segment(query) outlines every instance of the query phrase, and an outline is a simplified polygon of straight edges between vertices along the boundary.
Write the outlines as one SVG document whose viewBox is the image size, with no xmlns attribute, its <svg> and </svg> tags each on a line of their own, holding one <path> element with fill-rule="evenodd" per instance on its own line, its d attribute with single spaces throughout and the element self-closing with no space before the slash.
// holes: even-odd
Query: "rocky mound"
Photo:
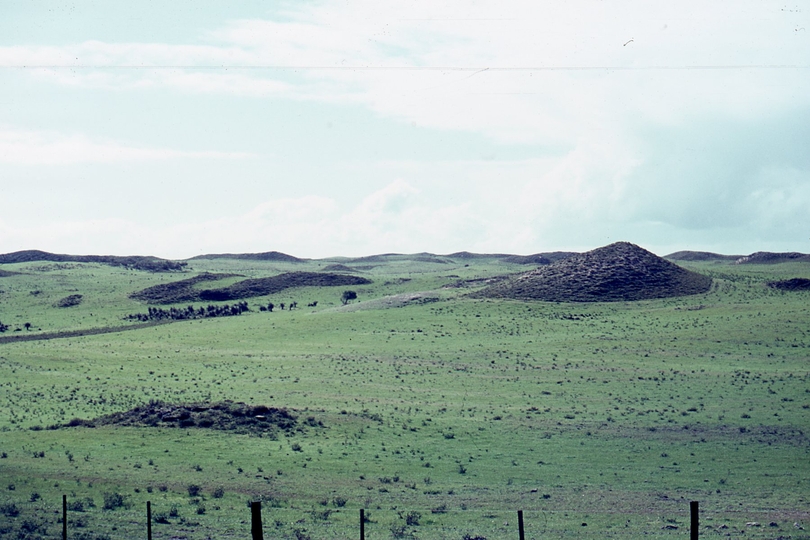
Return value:
<svg viewBox="0 0 810 540">
<path fill-rule="evenodd" d="M 679 251 L 665 256 L 664 258 L 669 260 L 690 261 L 719 261 L 723 260 L 732 261 L 736 261 L 742 257 L 738 255 L 724 255 L 710 252 L 698 251 Z"/>
<path fill-rule="evenodd" d="M 507 298 L 564 302 L 584 302 L 629 301 L 680 296 L 707 292 L 711 286 L 712 278 L 682 268 L 634 244 L 619 242 L 588 252 L 574 255 L 486 288 L 473 296 L 482 297 Z"/>
<path fill-rule="evenodd" d="M 810 290 L 810 279 L 802 278 L 794 278 L 792 279 L 768 282 L 767 285 L 772 288 L 788 291 L 797 291 Z"/>
<path fill-rule="evenodd" d="M 287 410 L 260 405 L 250 405 L 240 402 L 226 401 L 215 403 L 198 403 L 170 404 L 154 401 L 148 404 L 136 407 L 128 411 L 102 416 L 92 420 L 73 419 L 67 425 L 54 427 L 93 427 L 109 425 L 128 426 L 186 428 L 202 428 L 255 434 L 279 431 L 292 431 L 297 425 L 297 418 Z"/>
<path fill-rule="evenodd" d="M 32 262 L 66 262 L 99 263 L 114 266 L 120 266 L 131 269 L 153 272 L 166 272 L 181 271 L 186 266 L 186 262 L 179 262 L 148 256 L 110 256 L 88 255 L 73 255 L 55 254 L 37 250 L 26 250 L 0 255 L 0 264 L 8 264 Z"/>
<path fill-rule="evenodd" d="M 285 262 L 302 263 L 304 260 L 287 254 L 276 251 L 271 251 L 269 252 L 255 253 L 233 254 L 228 253 L 224 254 L 206 254 L 193 257 L 188 260 L 203 259 L 226 259 L 247 260 L 266 261 Z"/>
<path fill-rule="evenodd" d="M 320 287 L 364 285 L 372 282 L 368 279 L 356 276 L 328 273 L 306 272 L 290 272 L 271 277 L 242 280 L 227 287 L 208 289 L 200 289 L 193 287 L 197 282 L 215 280 L 233 276 L 233 274 L 202 274 L 193 278 L 172 283 L 154 286 L 131 294 L 130 298 L 155 304 L 170 304 L 192 302 L 231 301 L 277 293 L 288 288 L 299 287 Z"/>
<path fill-rule="evenodd" d="M 794 252 L 777 253 L 769 252 L 755 252 L 754 254 L 739 258 L 736 262 L 736 264 L 775 264 L 785 262 L 794 262 L 798 261 L 803 262 L 810 262 L 810 255 Z"/>
</svg>

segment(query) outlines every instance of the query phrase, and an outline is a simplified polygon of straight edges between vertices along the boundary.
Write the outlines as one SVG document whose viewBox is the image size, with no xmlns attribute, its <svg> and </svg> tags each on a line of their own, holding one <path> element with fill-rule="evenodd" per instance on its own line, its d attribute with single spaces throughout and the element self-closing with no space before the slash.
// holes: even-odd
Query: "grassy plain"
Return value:
<svg viewBox="0 0 810 540">
<path fill-rule="evenodd" d="M 809 528 L 810 458 L 810 292 L 780 292 L 763 286 L 767 280 L 810 276 L 808 264 L 750 265 L 691 263 L 688 267 L 716 278 L 711 292 L 683 298 L 621 303 L 576 304 L 469 299 L 471 288 L 443 286 L 528 269 L 491 259 L 391 259 L 363 264 L 359 273 L 374 283 L 356 287 L 360 301 L 341 307 L 339 288 L 301 288 L 247 301 L 253 311 L 236 317 L 186 321 L 101 335 L 0 344 L 0 537 L 57 537 L 62 493 L 75 505 L 69 513 L 70 538 L 92 539 L 145 537 L 145 501 L 164 522 L 153 525 L 155 538 L 249 538 L 249 500 L 263 500 L 266 538 L 357 538 L 359 508 L 370 514 L 366 538 L 517 538 L 516 509 L 525 510 L 527 538 L 683 537 L 688 534 L 689 500 L 701 501 L 704 536 L 809 538 L 794 522 Z M 153 274 L 94 264 L 23 264 L 3 266 L 20 274 L 0 278 L 0 321 L 12 327 L 6 336 L 125 325 L 123 317 L 148 307 L 128 298 L 128 293 L 209 270 L 261 277 L 292 270 L 317 270 L 337 261 L 313 261 L 302 264 L 236 260 L 193 260 L 185 274 Z M 170 403 L 227 400 L 290 408 L 299 418 L 300 429 L 289 435 L 261 437 L 200 429 L 114 427 L 46 429 L 76 417 L 88 419 L 159 399 Z M 294 311 L 259 312 L 257 307 L 268 302 L 319 305 Z M 79 306 L 58 309 L 53 304 L 72 293 L 84 296 Z"/>
</svg>

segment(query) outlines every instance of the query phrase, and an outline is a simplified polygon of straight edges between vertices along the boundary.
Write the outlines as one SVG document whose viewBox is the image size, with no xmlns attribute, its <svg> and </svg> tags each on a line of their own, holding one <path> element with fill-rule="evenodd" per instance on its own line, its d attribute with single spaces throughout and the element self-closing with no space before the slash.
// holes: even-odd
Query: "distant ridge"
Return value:
<svg viewBox="0 0 810 540">
<path fill-rule="evenodd" d="M 152 272 L 166 272 L 181 271 L 186 266 L 186 262 L 177 262 L 150 256 L 123 256 L 101 255 L 75 255 L 57 254 L 36 250 L 24 250 L 0 255 L 0 264 L 9 264 L 35 262 L 65 262 L 98 263 Z"/>
<path fill-rule="evenodd" d="M 446 255 L 444 256 L 448 258 L 459 259 L 472 259 L 495 258 L 501 258 L 511 256 L 507 254 L 486 254 L 474 253 L 466 251 L 461 251 Z"/>
<path fill-rule="evenodd" d="M 665 256 L 664 258 L 669 260 L 690 261 L 701 261 L 722 260 L 735 261 L 741 258 L 741 255 L 724 255 L 710 252 L 700 251 L 679 251 Z"/>
<path fill-rule="evenodd" d="M 776 264 L 784 262 L 810 262 L 810 255 L 796 252 L 784 252 L 780 253 L 768 252 L 756 252 L 746 256 L 740 255 L 723 255 L 715 253 L 700 251 L 679 251 L 665 256 L 666 259 L 680 261 L 732 261 L 737 264 Z"/>
<path fill-rule="evenodd" d="M 346 259 L 344 262 L 351 263 L 380 263 L 398 261 L 407 261 L 446 264 L 451 263 L 447 258 L 426 252 L 411 254 L 389 253 Z"/>
<path fill-rule="evenodd" d="M 270 252 L 231 254 L 232 253 L 216 254 L 207 254 L 195 256 L 187 260 L 210 259 L 224 259 L 247 260 L 270 261 L 302 263 L 306 260 L 276 251 L 268 251 Z"/>
<path fill-rule="evenodd" d="M 736 262 L 736 264 L 775 264 L 785 262 L 810 262 L 810 255 L 796 252 L 772 253 L 774 252 L 755 252 L 753 254 L 739 258 Z"/>
<path fill-rule="evenodd" d="M 711 286 L 712 278 L 685 269 L 631 243 L 619 242 L 584 253 L 574 255 L 486 288 L 472 296 L 565 302 L 585 302 L 630 301 L 680 296 L 707 292 Z"/>
</svg>

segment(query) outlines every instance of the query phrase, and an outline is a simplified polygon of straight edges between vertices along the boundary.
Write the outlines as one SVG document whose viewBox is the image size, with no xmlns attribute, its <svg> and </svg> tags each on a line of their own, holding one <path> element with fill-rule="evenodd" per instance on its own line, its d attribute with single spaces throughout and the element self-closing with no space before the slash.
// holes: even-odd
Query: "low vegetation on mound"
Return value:
<svg viewBox="0 0 810 540">
<path fill-rule="evenodd" d="M 55 307 L 62 308 L 72 307 L 81 304 L 83 297 L 81 294 L 74 294 L 63 298 L 58 301 L 54 304 Z"/>
<path fill-rule="evenodd" d="M 18 274 L 17 272 L 13 272 L 7 271 L 0 269 L 0 278 L 7 277 L 15 275 L 19 275 Z"/>
<path fill-rule="evenodd" d="M 289 432 L 296 428 L 298 419 L 285 408 L 275 408 L 262 405 L 252 405 L 228 400 L 215 403 L 191 403 L 169 404 L 157 400 L 124 412 L 110 414 L 91 420 L 74 419 L 62 426 L 54 426 L 55 428 L 70 427 L 128 426 L 145 427 L 201 428 L 252 434 L 271 433 L 280 430 Z"/>
<path fill-rule="evenodd" d="M 0 254 L 0 264 L 9 264 L 46 261 L 51 262 L 68 262 L 97 263 L 124 267 L 130 269 L 154 272 L 167 272 L 182 271 L 187 263 L 167 260 L 149 256 L 125 256 L 73 255 L 57 254 L 36 250 L 27 250 L 4 254 Z"/>
<path fill-rule="evenodd" d="M 342 264 L 331 264 L 323 268 L 324 271 L 331 272 L 356 272 L 359 270 L 347 266 Z"/>
<path fill-rule="evenodd" d="M 251 260 L 302 263 L 306 260 L 276 251 L 269 251 L 271 252 L 254 253 L 232 254 L 228 253 L 224 254 L 206 254 L 193 257 L 188 260 L 207 259 L 211 260 L 218 259 Z"/>
<path fill-rule="evenodd" d="M 810 290 L 810 279 L 802 278 L 787 279 L 789 280 L 772 281 L 767 283 L 769 287 L 781 290 L 790 291 L 799 291 Z"/>
<path fill-rule="evenodd" d="M 243 280 L 226 287 L 211 289 L 198 289 L 193 286 L 202 281 L 218 280 L 227 277 L 232 277 L 234 274 L 203 274 L 186 280 L 151 287 L 131 294 L 130 298 L 155 304 L 168 304 L 201 301 L 231 301 L 277 293 L 286 289 L 296 287 L 323 287 L 361 285 L 372 283 L 367 278 L 340 274 L 312 272 L 290 272 L 270 277 Z"/>
<path fill-rule="evenodd" d="M 574 255 L 486 288 L 473 295 L 477 297 L 504 298 L 566 302 L 630 301 L 681 296 L 708 292 L 712 282 L 711 278 L 682 268 L 635 245 L 625 242 L 619 242 L 586 253 Z"/>
<path fill-rule="evenodd" d="M 159 304 L 170 304 L 177 303 L 192 302 L 199 299 L 199 291 L 193 288 L 198 283 L 209 281 L 214 281 L 236 276 L 238 274 L 218 273 L 204 273 L 194 277 L 174 282 L 153 286 L 136 292 L 129 295 L 130 298 L 148 303 Z"/>
</svg>

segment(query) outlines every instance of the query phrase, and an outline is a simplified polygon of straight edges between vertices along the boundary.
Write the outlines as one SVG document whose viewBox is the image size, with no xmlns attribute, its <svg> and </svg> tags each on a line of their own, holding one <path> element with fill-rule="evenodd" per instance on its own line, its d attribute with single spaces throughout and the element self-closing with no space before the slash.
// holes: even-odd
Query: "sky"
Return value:
<svg viewBox="0 0 810 540">
<path fill-rule="evenodd" d="M 727 0 L 663 2 L 618 0 L 302 1 L 14 0 L 0 4 L 0 253 L 31 249 L 73 254 L 153 255 L 177 260 L 205 253 L 278 251 L 311 258 L 396 253 L 471 251 L 526 254 L 557 250 L 585 251 L 616 241 L 630 241 L 661 255 L 684 249 L 744 255 L 757 251 L 810 251 L 810 1 Z"/>
</svg>

